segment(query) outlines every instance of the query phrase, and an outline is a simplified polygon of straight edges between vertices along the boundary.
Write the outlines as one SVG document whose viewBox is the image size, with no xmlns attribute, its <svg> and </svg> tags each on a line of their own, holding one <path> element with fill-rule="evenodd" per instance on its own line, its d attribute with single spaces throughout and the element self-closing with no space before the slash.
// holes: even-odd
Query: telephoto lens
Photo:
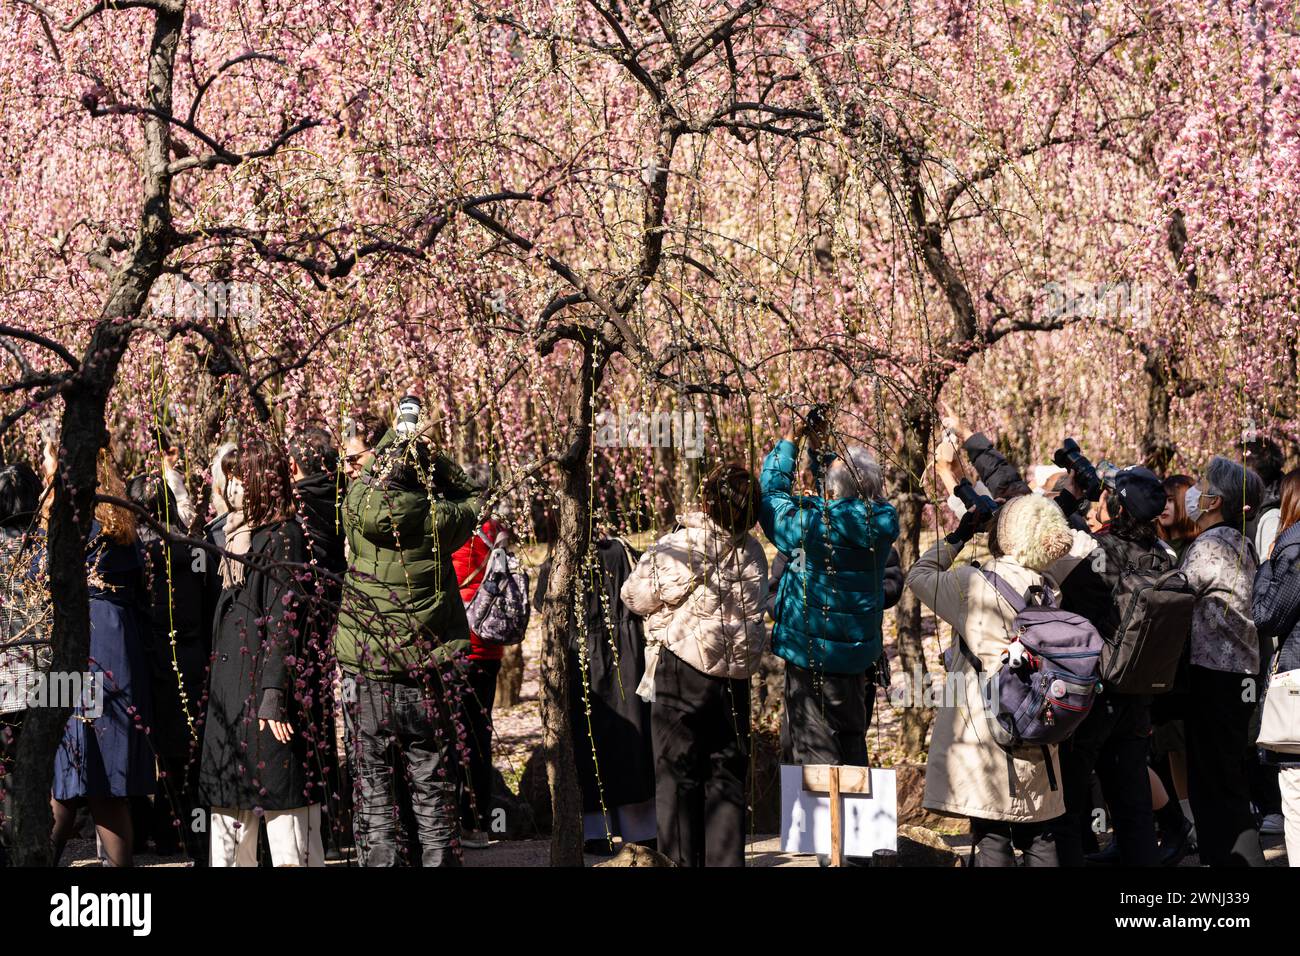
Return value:
<svg viewBox="0 0 1300 956">
<path fill-rule="evenodd" d="M 398 413 L 394 428 L 399 436 L 407 437 L 415 433 L 421 410 L 421 404 L 419 399 L 413 396 L 407 395 L 400 400 L 398 407 Z"/>
<path fill-rule="evenodd" d="M 1074 471 L 1078 462 L 1082 457 L 1080 448 L 1074 438 L 1066 437 L 1061 446 L 1054 454 L 1053 461 L 1057 467 L 1070 471 Z"/>
<path fill-rule="evenodd" d="M 1088 459 L 1083 455 L 1077 442 L 1072 438 L 1067 437 L 1053 456 L 1054 463 L 1059 467 L 1071 472 L 1074 476 L 1078 485 L 1087 499 L 1095 502 L 1100 499 L 1103 488 L 1096 470 Z"/>
<path fill-rule="evenodd" d="M 974 487 L 968 479 L 963 478 L 955 487 L 953 493 L 964 504 L 967 509 L 979 512 L 981 516 L 980 524 L 981 528 L 986 527 L 988 522 L 1000 507 L 997 501 L 986 495 L 980 494 Z"/>
</svg>

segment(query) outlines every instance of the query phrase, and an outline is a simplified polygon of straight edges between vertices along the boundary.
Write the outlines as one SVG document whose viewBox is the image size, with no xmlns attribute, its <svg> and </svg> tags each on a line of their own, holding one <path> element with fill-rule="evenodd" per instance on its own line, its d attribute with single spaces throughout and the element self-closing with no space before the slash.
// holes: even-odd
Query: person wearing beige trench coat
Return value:
<svg viewBox="0 0 1300 956">
<path fill-rule="evenodd" d="M 1043 825 L 1065 812 L 1056 746 L 1029 746 L 1006 750 L 994 740 L 982 682 L 955 639 L 946 656 L 948 664 L 944 693 L 934 723 L 928 760 L 923 806 L 941 814 L 971 818 L 973 865 L 1013 865 L 1016 848 L 1023 852 L 1027 866 L 1056 866 L 1055 848 Z M 974 518 L 967 517 L 957 531 L 935 543 L 911 568 L 906 583 L 920 601 L 955 629 L 988 676 L 998 671 L 1016 613 L 976 566 L 952 564 L 975 530 Z M 984 566 L 1019 592 L 1047 584 L 1041 572 L 1069 551 L 1073 540 L 1061 510 L 1046 498 L 1030 495 L 1012 499 L 997 512 L 989 543 L 995 559 Z"/>
</svg>

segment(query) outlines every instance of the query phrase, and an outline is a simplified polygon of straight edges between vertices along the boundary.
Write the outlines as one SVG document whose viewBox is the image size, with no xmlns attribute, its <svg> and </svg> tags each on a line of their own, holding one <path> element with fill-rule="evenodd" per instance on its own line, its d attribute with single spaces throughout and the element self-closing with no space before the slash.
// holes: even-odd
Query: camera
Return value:
<svg viewBox="0 0 1300 956">
<path fill-rule="evenodd" d="M 990 497 L 979 493 L 968 479 L 963 478 L 954 488 L 954 494 L 968 510 L 975 511 L 980 516 L 979 525 L 981 529 L 985 528 L 996 513 L 1000 507 L 999 503 Z"/>
<path fill-rule="evenodd" d="M 1096 469 L 1082 453 L 1075 439 L 1067 437 L 1060 448 L 1054 453 L 1053 460 L 1056 466 L 1072 473 L 1087 499 L 1094 502 L 1100 499 L 1103 487 Z"/>
<path fill-rule="evenodd" d="M 415 433 L 421 409 L 421 404 L 419 399 L 413 396 L 407 395 L 402 398 L 398 405 L 398 413 L 395 423 L 394 428 L 399 436 L 406 437 Z"/>
<path fill-rule="evenodd" d="M 805 417 L 805 427 L 807 432 L 811 433 L 820 431 L 825 427 L 830 409 L 829 403 L 820 402 L 813 405 L 809 412 Z"/>
</svg>

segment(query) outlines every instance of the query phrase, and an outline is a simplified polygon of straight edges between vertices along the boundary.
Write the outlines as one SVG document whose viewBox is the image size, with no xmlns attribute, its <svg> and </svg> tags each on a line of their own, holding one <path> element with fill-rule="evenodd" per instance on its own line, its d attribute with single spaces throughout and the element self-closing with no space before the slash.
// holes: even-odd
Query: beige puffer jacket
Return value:
<svg viewBox="0 0 1300 956">
<path fill-rule="evenodd" d="M 951 649 L 942 704 L 935 717 L 928 756 L 923 806 L 946 815 L 1015 822 L 1045 822 L 1065 812 L 1057 747 L 1028 746 L 1007 751 L 993 738 L 979 680 L 967 658 L 955 647 Z M 1015 613 L 977 568 L 967 565 L 951 569 L 958 550 L 942 538 L 910 570 L 906 583 L 920 601 L 961 634 L 986 675 L 996 673 Z M 1003 556 L 984 564 L 1020 593 L 1045 582 L 1043 576 Z"/>
<path fill-rule="evenodd" d="M 766 634 L 762 616 L 767 593 L 767 560 L 759 541 L 749 533 L 738 543 L 703 513 L 690 513 L 681 518 L 684 527 L 665 536 L 645 552 L 620 591 L 623 603 L 646 621 L 647 645 L 662 645 L 691 666 L 710 676 L 747 680 L 761 655 Z"/>
</svg>

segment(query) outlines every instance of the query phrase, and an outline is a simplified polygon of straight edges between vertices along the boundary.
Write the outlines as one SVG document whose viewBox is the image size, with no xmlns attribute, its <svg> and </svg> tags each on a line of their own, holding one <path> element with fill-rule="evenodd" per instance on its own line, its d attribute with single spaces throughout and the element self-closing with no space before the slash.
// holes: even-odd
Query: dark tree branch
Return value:
<svg viewBox="0 0 1300 956">
<path fill-rule="evenodd" d="M 27 341 L 40 346 L 52 352 L 66 363 L 71 369 L 76 370 L 81 365 L 68 349 L 59 343 L 41 334 L 7 325 L 0 325 L 0 336 Z"/>
</svg>

